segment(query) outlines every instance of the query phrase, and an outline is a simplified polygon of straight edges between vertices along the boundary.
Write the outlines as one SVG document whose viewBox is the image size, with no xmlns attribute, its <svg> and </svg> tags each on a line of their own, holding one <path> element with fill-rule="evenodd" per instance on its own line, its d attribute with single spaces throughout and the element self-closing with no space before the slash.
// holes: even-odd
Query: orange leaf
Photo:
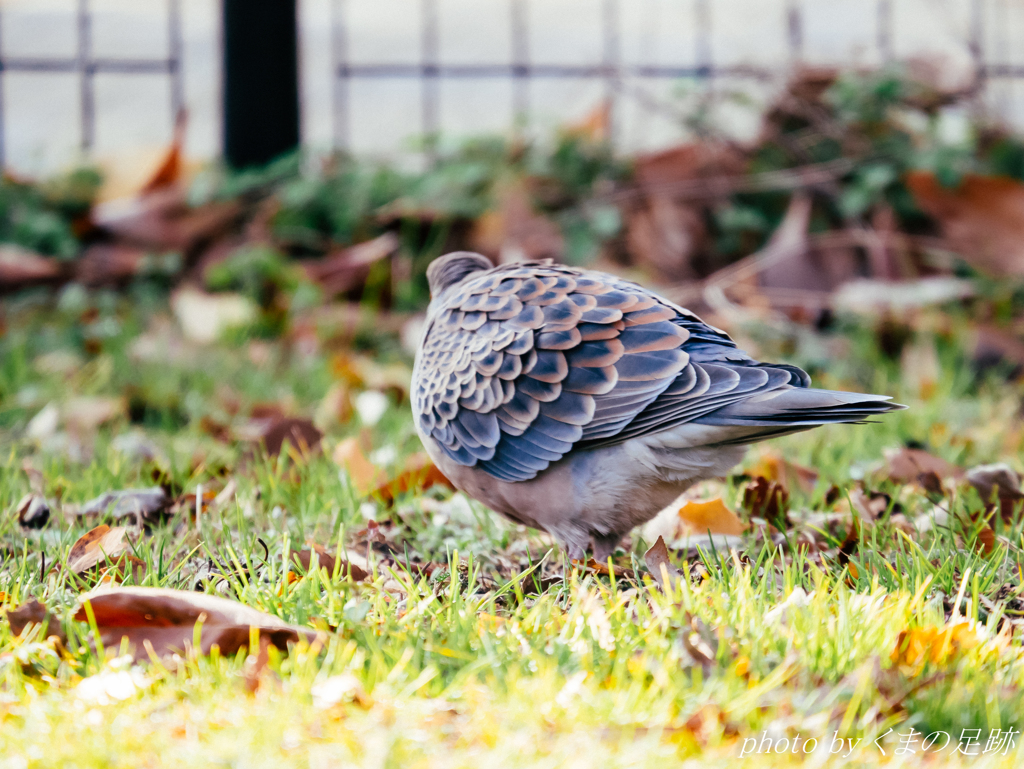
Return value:
<svg viewBox="0 0 1024 769">
<path fill-rule="evenodd" d="M 187 118 L 186 110 L 182 109 L 176 117 L 172 142 L 163 160 L 160 165 L 142 187 L 140 194 L 145 195 L 172 186 L 181 179 L 183 168 L 183 148 Z"/>
<path fill-rule="evenodd" d="M 710 533 L 714 534 L 737 535 L 742 534 L 750 527 L 739 519 L 724 503 L 720 497 L 707 501 L 686 501 L 677 513 L 679 517 L 687 528 L 693 533 L 700 534 Z"/>
<path fill-rule="evenodd" d="M 962 652 L 978 646 L 982 640 L 969 622 L 960 622 L 943 628 L 935 627 L 927 627 L 908 629 L 900 632 L 896 646 L 891 654 L 891 660 L 900 665 L 920 669 L 927 663 L 939 665 L 953 658 Z"/>
<path fill-rule="evenodd" d="M 435 485 L 443 485 L 454 490 L 452 483 L 443 475 L 426 454 L 422 453 L 413 454 L 406 461 L 402 470 L 396 475 L 389 478 L 383 470 L 375 465 L 366 457 L 365 442 L 358 438 L 350 438 L 339 443 L 333 454 L 334 461 L 347 471 L 357 495 L 378 498 L 386 503 L 392 502 L 399 494 L 425 489 Z"/>
<path fill-rule="evenodd" d="M 367 496 L 375 489 L 386 483 L 386 474 L 368 459 L 358 438 L 348 438 L 339 443 L 332 454 L 333 461 L 347 472 L 353 487 L 358 495 Z"/>
<path fill-rule="evenodd" d="M 425 453 L 416 453 L 407 459 L 401 472 L 374 490 L 373 496 L 378 496 L 388 502 L 392 501 L 400 494 L 429 488 L 434 485 L 443 485 L 455 491 L 454 486 L 448 478 L 444 476 Z"/>
<path fill-rule="evenodd" d="M 818 479 L 817 471 L 786 460 L 778 453 L 771 451 L 764 451 L 753 466 L 747 471 L 749 475 L 755 478 L 759 476 L 779 483 L 788 490 L 797 485 L 804 493 L 809 494 L 813 492 Z"/>
</svg>

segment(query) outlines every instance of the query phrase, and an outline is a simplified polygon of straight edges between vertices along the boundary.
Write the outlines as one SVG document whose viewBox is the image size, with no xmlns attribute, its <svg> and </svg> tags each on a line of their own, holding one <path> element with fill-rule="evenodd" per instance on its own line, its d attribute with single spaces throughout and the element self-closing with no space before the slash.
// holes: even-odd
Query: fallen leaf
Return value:
<svg viewBox="0 0 1024 769">
<path fill-rule="evenodd" d="M 123 587 L 97 590 L 83 595 L 74 618 L 79 621 L 89 621 L 85 606 L 90 606 L 103 646 L 117 648 L 124 638 L 128 640 L 130 652 L 136 661 L 147 659 L 150 653 L 158 657 L 185 652 L 192 646 L 197 624 L 201 623 L 199 652 L 206 654 L 216 645 L 222 655 L 233 656 L 240 648 L 249 646 L 254 631 L 279 649 L 286 650 L 289 643 L 297 643 L 301 638 L 312 644 L 320 634 L 315 630 L 288 624 L 279 618 L 224 598 L 189 591 L 143 587 Z"/>
<path fill-rule="evenodd" d="M 941 458 L 920 449 L 905 447 L 895 451 L 886 452 L 886 464 L 882 472 L 884 477 L 897 483 L 918 483 L 931 492 L 934 488 L 934 479 L 938 478 L 940 483 L 953 479 L 960 479 L 965 475 L 963 470 Z"/>
<path fill-rule="evenodd" d="M 259 438 L 269 456 L 278 456 L 287 442 L 303 456 L 320 451 L 323 435 L 310 420 L 302 418 L 283 417 L 278 419 L 271 420 Z"/>
<path fill-rule="evenodd" d="M 316 283 L 330 296 L 346 293 L 363 286 L 374 264 L 386 258 L 396 250 L 400 244 L 397 236 L 393 233 L 388 232 L 374 239 L 348 247 L 315 260 L 304 260 L 299 263 L 308 279 Z"/>
<path fill-rule="evenodd" d="M 779 482 L 787 491 L 796 487 L 806 494 L 810 494 L 814 491 L 819 475 L 815 470 L 784 459 L 778 452 L 768 450 L 761 453 L 757 460 L 747 473 L 753 477 L 763 477 L 770 481 Z"/>
<path fill-rule="evenodd" d="M 36 624 L 44 626 L 45 637 L 56 637 L 62 645 L 66 644 L 67 638 L 63 628 L 60 623 L 47 609 L 46 605 L 38 600 L 34 599 L 19 606 L 18 608 L 6 611 L 5 615 L 15 636 L 20 636 L 28 625 Z"/>
<path fill-rule="evenodd" d="M 852 578 L 856 580 L 859 576 L 859 571 L 856 565 L 851 560 L 851 556 L 855 553 L 859 543 L 860 537 L 860 528 L 858 524 L 857 518 L 852 518 L 850 522 L 850 527 L 846 536 L 839 548 L 838 557 L 838 562 L 840 566 L 846 566 Z"/>
<path fill-rule="evenodd" d="M 347 385 L 341 382 L 336 382 L 331 386 L 318 405 L 313 420 L 314 424 L 321 430 L 348 423 L 353 415 L 353 407 L 350 389 Z"/>
<path fill-rule="evenodd" d="M 80 574 L 99 565 L 118 562 L 118 558 L 128 550 L 129 544 L 125 538 L 127 531 L 125 527 L 111 527 L 103 524 L 86 533 L 75 542 L 68 555 L 67 564 L 68 570 L 76 574 Z"/>
<path fill-rule="evenodd" d="M 332 454 L 333 461 L 340 467 L 346 471 L 354 489 L 359 496 L 367 496 L 375 489 L 380 488 L 387 483 L 386 474 L 368 459 L 364 450 L 365 441 L 358 438 L 353 437 L 341 441 L 336 447 Z"/>
<path fill-rule="evenodd" d="M 565 247 L 564 239 L 558 226 L 550 219 L 536 212 L 528 190 L 521 181 L 502 185 L 495 195 L 498 206 L 486 212 L 475 221 L 471 235 L 471 246 L 476 250 L 494 258 L 500 263 L 548 258 L 558 258 L 563 254 Z"/>
<path fill-rule="evenodd" d="M 0 246 L 0 288 L 6 290 L 34 284 L 52 282 L 60 279 L 63 273 L 63 267 L 57 259 L 44 256 L 15 245 L 5 243 Z"/>
<path fill-rule="evenodd" d="M 684 574 L 671 563 L 664 538 L 659 536 L 654 545 L 645 552 L 644 559 L 645 564 L 659 586 L 664 590 L 666 580 L 673 589 L 677 580 L 687 578 Z"/>
<path fill-rule="evenodd" d="M 743 506 L 752 516 L 764 519 L 779 528 L 784 528 L 789 500 L 789 493 L 781 483 L 758 476 L 751 481 L 744 487 Z"/>
<path fill-rule="evenodd" d="M 375 498 L 379 498 L 386 503 L 392 502 L 398 495 L 414 491 L 424 490 L 436 485 L 443 486 L 455 491 L 455 487 L 447 477 L 442 473 L 425 453 L 420 452 L 410 456 L 404 461 L 402 471 L 373 490 L 369 495 Z"/>
<path fill-rule="evenodd" d="M 76 513 L 80 517 L 108 515 L 115 520 L 131 517 L 133 525 L 154 524 L 162 521 L 168 512 L 172 501 L 165 489 L 159 486 L 155 487 L 109 491 L 85 503 Z"/>
<path fill-rule="evenodd" d="M 193 288 L 186 287 L 176 290 L 171 298 L 171 307 L 186 339 L 205 344 L 215 342 L 228 328 L 247 325 L 258 318 L 258 308 L 252 300 L 240 294 L 228 293 L 209 294 Z"/>
<path fill-rule="evenodd" d="M 966 474 L 966 479 L 977 491 L 983 502 L 989 505 L 991 512 L 998 505 L 1001 518 L 1007 522 L 1011 521 L 1024 500 L 1024 495 L 1021 491 L 1021 478 L 1015 470 L 1005 463 L 982 465 L 969 469 Z"/>
<path fill-rule="evenodd" d="M 933 626 L 907 629 L 900 632 L 895 647 L 890 656 L 891 661 L 903 668 L 908 668 L 908 675 L 918 675 L 926 664 L 939 665 L 951 660 L 963 652 L 976 647 L 983 641 L 970 622 L 959 622 L 942 628 Z"/>
<path fill-rule="evenodd" d="M 688 611 L 686 617 L 689 628 L 684 627 L 679 635 L 685 649 L 695 664 L 699 664 L 706 674 L 714 668 L 716 660 L 718 644 L 717 640 L 705 623 Z"/>
<path fill-rule="evenodd" d="M 848 492 L 854 511 L 864 520 L 868 522 L 877 520 L 892 508 L 893 514 L 902 509 L 899 503 L 893 504 L 892 498 L 887 494 L 880 492 L 871 492 L 867 493 L 859 487 L 854 487 Z"/>
<path fill-rule="evenodd" d="M 977 550 L 987 556 L 991 554 L 996 549 L 996 536 L 992 526 L 986 523 L 979 531 L 977 537 Z"/>
<path fill-rule="evenodd" d="M 188 255 L 197 247 L 232 228 L 243 212 L 245 208 L 240 200 L 218 201 L 194 207 L 188 204 L 188 192 L 181 184 L 131 198 L 107 201 L 96 206 L 93 212 L 93 218 L 97 226 L 125 245 L 137 246 L 159 252 L 177 251 Z"/>
<path fill-rule="evenodd" d="M 686 528 L 696 534 L 705 534 L 709 532 L 713 534 L 740 535 L 750 528 L 748 524 L 743 523 L 724 503 L 722 499 L 718 497 L 707 501 L 700 501 L 690 500 L 683 503 L 678 512 L 678 516 Z"/>
<path fill-rule="evenodd" d="M 572 560 L 573 566 L 599 574 L 607 576 L 611 576 L 612 572 L 609 568 L 607 562 L 600 562 L 590 556 L 586 561 Z M 617 566 L 613 564 L 615 578 L 623 578 L 631 580 L 635 580 L 636 576 L 634 571 L 627 567 Z"/>
<path fill-rule="evenodd" d="M 80 434 L 94 432 L 97 428 L 106 423 L 127 415 L 128 411 L 127 399 L 119 397 L 84 396 L 70 399 L 64 404 L 61 410 L 64 421 L 71 430 Z"/>
<path fill-rule="evenodd" d="M 46 499 L 41 494 L 29 493 L 20 500 L 17 507 L 18 524 L 23 528 L 30 529 L 41 529 L 45 527 L 49 520 L 51 512 L 50 506 Z"/>
<path fill-rule="evenodd" d="M 320 545 L 311 544 L 309 548 L 293 553 L 292 557 L 295 562 L 308 572 L 313 562 L 313 557 L 315 553 L 319 567 L 325 569 L 332 577 L 336 572 L 341 578 L 349 577 L 354 581 L 364 581 L 370 574 L 357 565 L 348 560 L 337 558 Z"/>
<path fill-rule="evenodd" d="M 182 107 L 175 118 L 174 132 L 171 144 L 164 158 L 152 175 L 141 187 L 140 194 L 145 195 L 173 186 L 181 180 L 183 169 L 183 149 L 187 125 L 187 111 Z"/>
<path fill-rule="evenodd" d="M 96 243 L 85 248 L 81 255 L 74 263 L 74 281 L 90 287 L 107 286 L 123 286 L 134 279 L 154 263 L 153 255 L 145 248 L 117 243 Z M 169 263 L 173 264 L 175 260 L 172 256 Z"/>
</svg>

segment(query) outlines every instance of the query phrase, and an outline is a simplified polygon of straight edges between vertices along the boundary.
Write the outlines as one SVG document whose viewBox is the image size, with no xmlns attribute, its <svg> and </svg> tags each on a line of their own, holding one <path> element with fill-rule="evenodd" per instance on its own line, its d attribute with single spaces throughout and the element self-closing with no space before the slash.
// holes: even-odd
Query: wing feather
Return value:
<svg viewBox="0 0 1024 769">
<path fill-rule="evenodd" d="M 428 329 L 417 357 L 412 398 L 418 429 L 433 438 L 444 453 L 456 463 L 479 467 L 501 481 L 529 480 L 573 450 L 610 445 L 701 418 L 763 392 L 808 385 L 807 375 L 794 367 L 761 365 L 741 352 L 724 332 L 704 324 L 698 317 L 639 286 L 609 275 L 543 262 L 527 262 L 474 273 L 441 295 L 440 304 L 431 306 Z M 727 417 L 774 425 L 768 404 L 761 410 Z M 821 407 L 813 404 L 800 417 L 816 418 Z M 785 424 L 764 429 L 786 430 Z"/>
</svg>

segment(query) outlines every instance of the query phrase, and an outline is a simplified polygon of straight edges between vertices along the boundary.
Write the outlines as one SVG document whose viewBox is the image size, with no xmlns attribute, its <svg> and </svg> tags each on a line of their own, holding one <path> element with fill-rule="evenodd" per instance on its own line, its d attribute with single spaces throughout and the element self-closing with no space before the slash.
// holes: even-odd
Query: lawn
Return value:
<svg viewBox="0 0 1024 769">
<path fill-rule="evenodd" d="M 398 480 L 421 452 L 403 390 L 412 360 L 398 333 L 368 310 L 344 318 L 331 308 L 305 311 L 275 338 L 256 325 L 202 345 L 182 336 L 162 292 L 138 286 L 120 294 L 71 288 L 5 298 L 0 353 L 0 612 L 39 598 L 54 616 L 46 629 L 30 622 L 20 635 L 0 621 L 0 766 L 671 766 L 691 762 L 774 766 L 789 762 L 1018 764 L 1022 755 L 1024 659 L 1021 637 L 1024 540 L 1016 498 L 984 499 L 962 472 L 993 461 L 1021 468 L 1020 388 L 1000 369 L 979 372 L 968 356 L 968 331 L 955 314 L 923 313 L 902 329 L 902 352 L 891 350 L 892 329 L 873 318 L 844 318 L 828 333 L 765 326 L 733 329 L 764 358 L 807 365 L 820 385 L 887 393 L 911 407 L 868 425 L 826 427 L 753 448 L 733 476 L 701 486 L 694 497 L 720 499 L 751 527 L 739 538 L 668 536 L 671 569 L 651 574 L 651 530 L 637 530 L 609 565 L 568 563 L 546 535 L 509 524 L 442 484 L 405 492 Z M 133 655 L 129 646 L 97 644 L 98 626 L 79 607 L 83 593 L 120 584 L 162 587 L 223 597 L 317 632 L 285 650 Z M 86 503 L 109 491 L 156 487 L 166 496 L 160 509 L 135 517 Z M 324 434 L 322 450 L 289 442 L 275 455 L 266 431 L 285 418 L 312 419 Z M 121 525 L 119 555 L 76 564 L 73 546 L 88 530 Z M 46 502 L 48 521 L 20 505 L 30 492 Z M 909 477 L 898 463 L 909 455 L 923 465 Z M 773 491 L 766 504 L 754 491 L 761 476 Z"/>
</svg>

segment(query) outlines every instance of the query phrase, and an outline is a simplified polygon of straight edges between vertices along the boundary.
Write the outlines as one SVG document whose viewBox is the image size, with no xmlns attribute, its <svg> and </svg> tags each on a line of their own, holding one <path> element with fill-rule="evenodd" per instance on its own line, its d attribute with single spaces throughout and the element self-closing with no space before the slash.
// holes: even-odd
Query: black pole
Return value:
<svg viewBox="0 0 1024 769">
<path fill-rule="evenodd" d="M 296 0 L 223 0 L 224 28 L 224 152 L 230 166 L 240 168 L 264 164 L 299 145 L 299 113 Z"/>
</svg>

